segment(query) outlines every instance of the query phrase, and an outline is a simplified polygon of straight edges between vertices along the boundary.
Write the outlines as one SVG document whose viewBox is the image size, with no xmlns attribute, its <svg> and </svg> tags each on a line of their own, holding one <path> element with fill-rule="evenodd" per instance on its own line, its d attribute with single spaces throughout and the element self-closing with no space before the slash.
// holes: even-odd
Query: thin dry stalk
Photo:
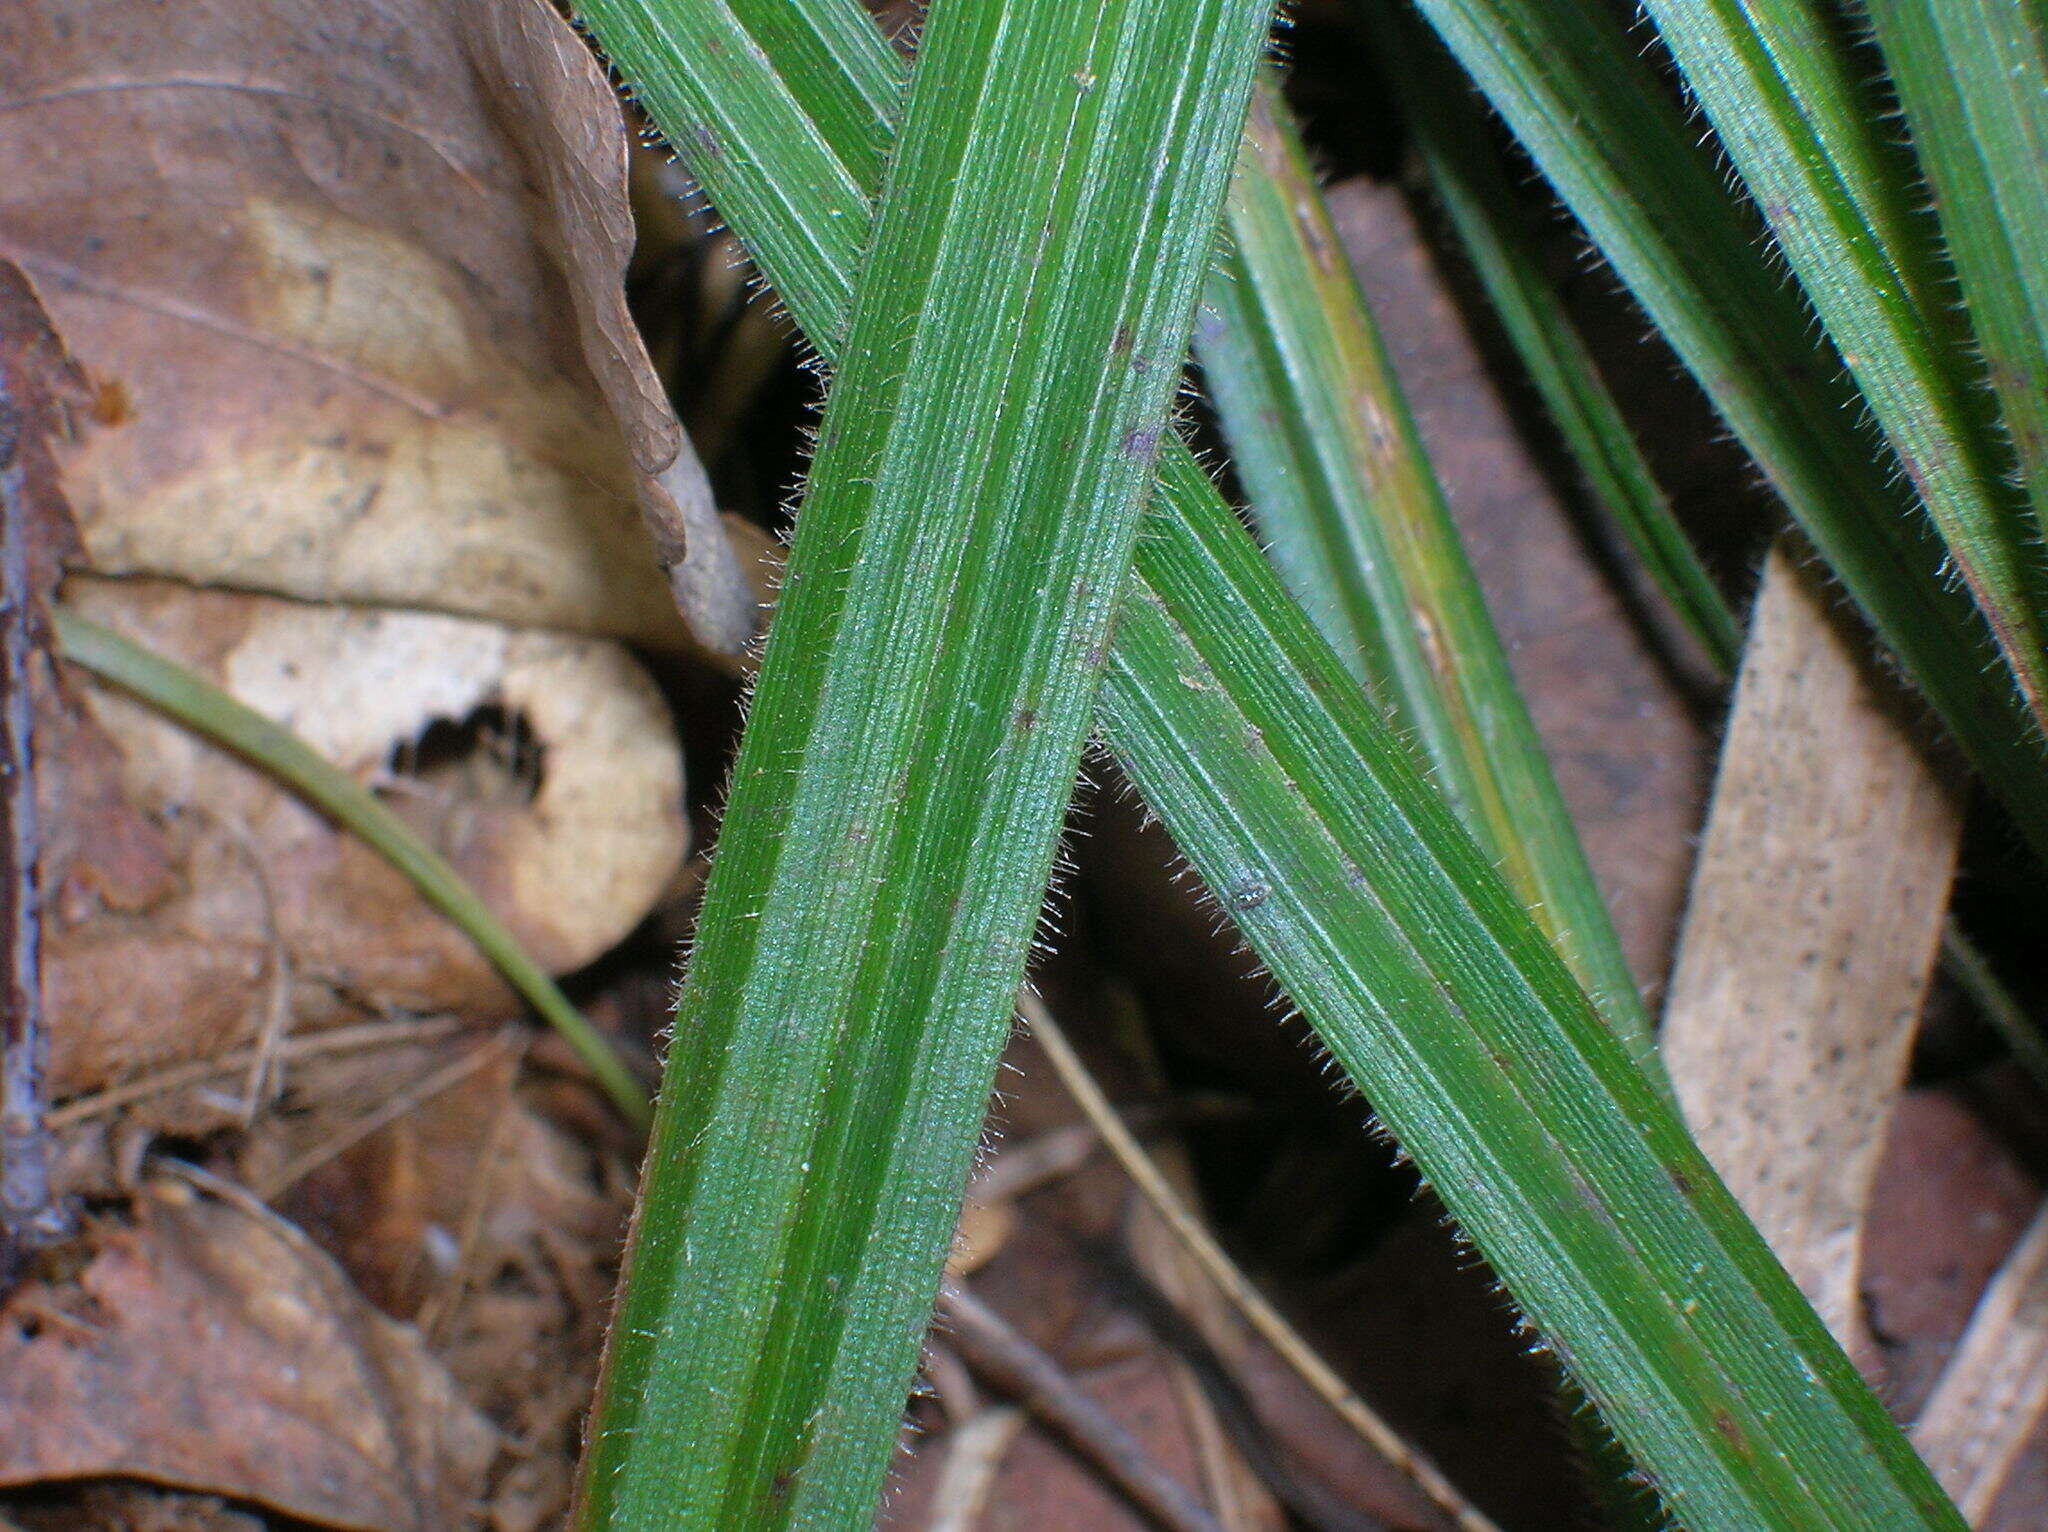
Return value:
<svg viewBox="0 0 2048 1532">
<path fill-rule="evenodd" d="M 1256 1332 L 1371 1449 L 1410 1480 L 1464 1532 L 1500 1532 L 1495 1523 L 1476 1508 L 1424 1455 L 1411 1446 L 1337 1375 L 1263 1296 L 1188 1209 L 1153 1159 L 1129 1131 L 1040 1000 L 1026 992 L 1020 996 L 1020 1010 L 1068 1090 L 1147 1201 Z"/>
<path fill-rule="evenodd" d="M 1913 1431 L 1914 1444 L 1972 1525 L 1982 1525 L 2048 1408 L 2048 1208 L 2041 1210 L 1982 1296 L 1957 1349 Z"/>
<path fill-rule="evenodd" d="M 526 1042 L 517 1029 L 507 1028 L 493 1039 L 444 1066 L 413 1086 L 392 1096 L 383 1105 L 298 1156 L 251 1189 L 267 1203 L 307 1175 L 390 1124 L 406 1116 L 430 1100 L 501 1059 L 522 1052 Z"/>
<path fill-rule="evenodd" d="M 65 1102 L 49 1111 L 48 1124 L 53 1130 L 67 1128 L 152 1098 L 244 1071 L 258 1054 L 257 1048 L 245 1047 L 193 1062 L 175 1066 Z M 471 1027 L 461 1018 L 443 1016 L 340 1027 L 282 1041 L 272 1053 L 276 1066 L 315 1057 L 435 1042 Z"/>
<path fill-rule="evenodd" d="M 1046 1354 L 960 1285 L 950 1282 L 941 1290 L 939 1313 L 959 1353 L 983 1378 L 1021 1403 L 1092 1464 L 1134 1504 L 1167 1532 L 1224 1532 L 1217 1520 L 1185 1487 L 1155 1466 L 1136 1439 Z"/>
</svg>

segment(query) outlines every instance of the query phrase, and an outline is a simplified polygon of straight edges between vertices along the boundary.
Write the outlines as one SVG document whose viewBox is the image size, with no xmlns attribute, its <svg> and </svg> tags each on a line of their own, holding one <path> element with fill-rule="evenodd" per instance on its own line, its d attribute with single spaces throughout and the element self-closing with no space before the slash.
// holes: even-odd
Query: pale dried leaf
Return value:
<svg viewBox="0 0 2048 1532">
<path fill-rule="evenodd" d="M 1689 1122 L 1707 1153 L 1838 1338 L 1864 1359 L 1871 1353 L 1858 1295 L 1861 1238 L 1869 1195 L 1947 910 L 1960 830 L 1956 797 L 1870 677 L 1859 641 L 1829 610 L 1829 599 L 1781 546 L 1772 552 L 1754 614 L 1663 1025 L 1662 1050 Z"/>
<path fill-rule="evenodd" d="M 1028 1420 L 1025 1410 L 1008 1404 L 987 1407 L 949 1434 L 944 1466 L 933 1492 L 931 1516 L 925 1532 L 976 1532 L 983 1524 L 1002 1464 Z"/>
<path fill-rule="evenodd" d="M 755 615 L 703 478 L 626 314 L 620 283 L 630 243 L 622 117 L 599 67 L 542 0 L 203 0 L 162 26 L 123 0 L 28 0 L 0 9 L 0 158 L 0 252 L 30 272 L 79 358 L 127 402 L 127 421 L 66 453 L 65 474 L 95 568 L 334 599 L 423 607 L 679 645 L 685 636 L 657 564 L 672 566 L 700 641 L 730 653 L 746 642 Z"/>
<path fill-rule="evenodd" d="M 1983 1525 L 2022 1450 L 2031 1442 L 2048 1408 L 2048 1210 L 2038 1215 L 1980 1300 L 1956 1352 L 1913 1430 L 1913 1443 L 1972 1525 Z"/>
</svg>

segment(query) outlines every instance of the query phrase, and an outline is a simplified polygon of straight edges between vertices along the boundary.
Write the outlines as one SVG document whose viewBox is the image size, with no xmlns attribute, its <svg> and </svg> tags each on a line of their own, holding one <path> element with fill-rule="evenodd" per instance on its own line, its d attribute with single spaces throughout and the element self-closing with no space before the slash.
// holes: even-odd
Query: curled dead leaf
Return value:
<svg viewBox="0 0 2048 1532">
<path fill-rule="evenodd" d="M 707 480 L 666 401 L 623 303 L 622 276 L 631 243 L 622 117 L 601 69 L 542 0 L 448 0 L 336 5 L 304 0 L 208 0 L 181 9 L 176 26 L 148 25 L 126 0 L 27 0 L 1 9 L 0 252 L 30 273 L 80 360 L 126 396 L 126 422 L 64 452 L 64 472 L 94 568 L 338 600 L 413 606 L 626 637 L 669 649 L 686 641 L 677 598 L 701 644 L 731 654 L 750 636 L 757 613 L 717 519 Z"/>
<path fill-rule="evenodd" d="M 255 1502 L 320 1525 L 374 1532 L 440 1532 L 470 1524 L 497 1441 L 491 1427 L 461 1399 L 446 1371 L 428 1356 L 415 1332 L 372 1311 L 333 1263 L 292 1227 L 251 1202 L 215 1200 L 181 1181 L 160 1181 L 138 1200 L 133 1225 L 102 1225 L 76 1282 L 24 1283 L 0 1309 L 0 1395 L 10 1427 L 0 1435 L 0 1485 L 118 1474 Z"/>
<path fill-rule="evenodd" d="M 616 643 L 433 614 L 315 606 L 240 593 L 84 577 L 67 586 L 67 601 L 84 614 L 186 664 L 292 730 L 352 775 L 385 785 L 390 800 L 477 888 L 538 961 L 558 972 L 583 966 L 615 944 L 651 909 L 688 851 L 681 754 L 665 704 L 643 669 Z M 74 868 L 60 891 L 47 966 L 53 1014 L 53 1077 L 67 1094 L 167 1061 L 209 1055 L 254 1037 L 283 983 L 291 1031 L 360 1018 L 363 1005 L 476 1016 L 506 1013 L 514 1002 L 484 958 L 385 861 L 264 774 L 134 700 L 91 686 L 91 711 L 119 748 L 122 791 L 159 831 L 170 876 L 139 906 L 102 899 Z M 406 772 L 407 755 L 438 726 L 465 747 Z"/>
</svg>

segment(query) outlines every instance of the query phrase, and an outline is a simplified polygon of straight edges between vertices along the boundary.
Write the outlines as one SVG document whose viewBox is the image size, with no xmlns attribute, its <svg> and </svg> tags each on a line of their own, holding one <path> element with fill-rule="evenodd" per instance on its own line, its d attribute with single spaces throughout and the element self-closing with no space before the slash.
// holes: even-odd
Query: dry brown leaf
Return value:
<svg viewBox="0 0 2048 1532">
<path fill-rule="evenodd" d="M 706 479 L 665 400 L 625 309 L 620 282 L 631 242 L 621 113 L 598 65 L 543 0 L 195 0 L 164 25 L 124 0 L 20 0 L 1 9 L 0 252 L 30 272 L 76 354 L 124 405 L 125 422 L 64 454 L 64 472 L 94 567 L 328 599 L 421 607 L 620 636 L 672 648 L 685 637 L 635 502 L 647 511 L 698 639 L 725 653 L 744 645 L 756 612 L 718 523 Z"/>
<path fill-rule="evenodd" d="M 481 1390 L 492 1408 L 515 1414 L 560 1367 L 542 1354 L 540 1339 L 584 1320 L 593 1364 L 618 1236 L 629 1208 L 626 1174 L 613 1189 L 603 1176 L 599 1152 L 577 1143 L 537 1114 L 516 1089 L 518 1059 L 506 1056 L 332 1159 L 286 1193 L 281 1207 L 338 1257 L 365 1293 L 386 1312 L 427 1322 L 459 1375 Z M 479 1342 L 472 1332 L 469 1304 L 506 1297 L 515 1284 L 497 1279 L 516 1268 L 524 1274 L 517 1286 L 533 1307 L 516 1337 L 495 1332 Z M 310 1134 L 280 1119 L 260 1125 L 253 1145 L 237 1158 L 249 1179 L 262 1180 L 265 1160 L 303 1155 Z M 585 1269 L 568 1291 L 550 1262 L 569 1251 Z M 503 1350 L 486 1361 L 461 1359 L 478 1344 Z M 575 1312 L 586 1300 L 593 1313 Z"/>
<path fill-rule="evenodd" d="M 1983 1526 L 2022 1451 L 2031 1443 L 2048 1408 L 2048 1210 L 2038 1215 L 1984 1294 L 1948 1368 L 1913 1429 L 1913 1443 L 1972 1526 Z"/>
<path fill-rule="evenodd" d="M 489 707 L 531 732 L 538 779 L 479 750 L 443 772 L 396 780 L 388 799 L 466 876 L 540 962 L 558 972 L 585 965 L 627 935 L 662 893 L 688 850 L 680 750 L 664 700 L 631 656 L 614 643 L 435 614 L 311 606 L 238 592 L 200 591 L 163 582 L 75 579 L 66 590 L 74 609 L 190 666 L 295 732 L 348 773 L 373 782 L 436 721 L 459 722 Z M 166 1061 L 205 1056 L 247 1042 L 276 1002 L 280 983 L 291 1030 L 360 1018 L 362 1003 L 472 1015 L 504 1014 L 514 1003 L 484 957 L 373 850 L 335 827 L 274 780 L 130 698 L 94 687 L 91 709 L 120 748 L 125 793 L 162 828 L 171 876 L 139 904 L 108 899 L 73 868 L 58 891 L 47 969 L 54 1028 L 52 1077 L 69 1093 Z"/>
<path fill-rule="evenodd" d="M 92 1481 L 55 1494 L 39 1495 L 35 1504 L 15 1509 L 19 1522 L 0 1517 L 0 1532 L 272 1532 L 265 1518 L 257 1513 L 230 1505 L 219 1497 L 170 1490 L 128 1481 Z"/>
<path fill-rule="evenodd" d="M 1663 1025 L 1662 1050 L 1689 1122 L 1709 1156 L 1838 1338 L 1863 1360 L 1873 1356 L 1858 1294 L 1862 1233 L 1869 1197 L 1945 917 L 1961 825 L 1955 796 L 1870 678 L 1856 637 L 1842 630 L 1825 594 L 1782 546 L 1772 551 L 1753 619 Z"/>
<path fill-rule="evenodd" d="M 470 1524 L 495 1443 L 492 1429 L 461 1399 L 446 1372 L 426 1355 L 416 1334 L 369 1309 L 336 1266 L 288 1224 L 254 1205 L 202 1196 L 182 1181 L 163 1181 L 138 1200 L 134 1226 L 101 1228 L 95 1253 L 74 1281 L 25 1284 L 0 1308 L 0 1395 L 10 1427 L 0 1438 L 0 1484 L 119 1475 L 252 1501 L 321 1525 L 377 1532 L 444 1532 Z"/>
<path fill-rule="evenodd" d="M 536 1112 L 527 1092 L 515 1089 L 510 1058 L 503 1067 L 478 1072 L 312 1173 L 287 1194 L 283 1207 L 341 1261 L 364 1290 L 386 1311 L 413 1319 L 469 1397 L 503 1430 L 513 1447 L 490 1491 L 490 1519 L 496 1532 L 525 1532 L 557 1524 L 566 1505 L 616 1274 L 616 1253 L 631 1201 L 632 1178 L 627 1166 L 574 1139 Z M 263 1160 L 303 1155 L 306 1133 L 281 1116 L 260 1123 L 239 1162 L 260 1180 Z"/>
</svg>

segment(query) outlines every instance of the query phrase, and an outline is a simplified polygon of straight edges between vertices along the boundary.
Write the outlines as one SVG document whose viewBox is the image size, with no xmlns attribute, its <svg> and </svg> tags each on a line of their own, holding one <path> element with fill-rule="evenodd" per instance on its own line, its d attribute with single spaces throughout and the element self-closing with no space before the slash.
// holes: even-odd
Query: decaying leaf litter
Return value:
<svg viewBox="0 0 2048 1532">
<path fill-rule="evenodd" d="M 0 99 L 0 140 L 25 172 L 0 193 L 0 242 L 79 363 L 29 437 L 39 485 L 69 502 L 82 546 L 64 602 L 204 674 L 317 743 L 440 846 L 551 970 L 589 972 L 578 992 L 643 1063 L 666 996 L 665 934 L 685 927 L 735 695 L 727 671 L 756 609 L 709 492 L 771 524 L 785 479 L 762 486 L 744 440 L 700 470 L 617 299 L 625 251 L 623 129 L 584 46 L 541 5 L 303 11 L 213 5 L 170 43 L 115 6 L 18 9 L 0 33 L 0 56 L 31 61 Z M 278 1515 L 330 1526 L 551 1525 L 560 1519 L 630 1189 L 634 1146 L 559 1046 L 518 1026 L 503 983 L 385 864 L 254 771 L 125 699 L 40 663 L 51 1175 L 85 1232 L 37 1261 L 8 1298 L 9 1388 L 52 1429 L 16 1435 L 4 1471 L 21 1525 L 259 1525 Z M 1580 1494 L 1543 1414 L 1546 1369 L 1517 1355 L 1483 1290 L 1312 1070 L 1201 913 L 1159 879 L 1168 850 L 1107 797 L 1094 799 L 1047 991 L 1160 1143 L 1183 1137 L 1236 1250 L 1475 1499 L 1556 1524 Z M 1706 736 L 1586 557 L 1458 323 L 1456 263 L 1419 241 L 1395 190 L 1356 182 L 1333 199 L 1640 974 L 1663 971 L 1708 769 Z M 1213 1316 L 1192 1341 L 1158 1299 L 1188 1281 L 1124 1238 L 1131 1196 L 1101 1161 L 1077 1178 L 1067 1154 L 982 1213 L 971 1281 L 1137 1433 L 1146 1458 L 1206 1496 L 1221 1524 L 1431 1524 L 1438 1512 L 1323 1417 L 1297 1383 Z M 2026 1205 L 2027 1102 L 1938 995 L 1935 1026 L 1875 1177 L 1873 1227 L 1918 1189 L 1908 1139 L 1949 1101 L 2007 1100 L 1942 1122 L 1987 1185 L 1984 1217 L 1940 1231 L 1955 1272 L 1897 1235 L 1865 1244 L 1864 1305 L 1878 1351 L 1929 1383 Z M 939 1338 L 890 1518 L 936 1525 L 971 1490 L 983 1524 L 1148 1525 L 1101 1472 L 1023 1419 Z M 641 242 L 641 286 L 692 295 L 694 314 L 649 313 L 651 331 L 762 346 L 719 237 L 664 212 L 673 242 Z M 1064 1132 L 1045 1068 L 1021 1042 L 990 1179 Z M 796 423 L 801 375 L 739 359 L 719 379 L 762 377 L 757 430 Z M 2032 1459 L 2013 1448 L 2005 1412 L 2003 1525 L 2026 1525 Z M 233 1424 L 151 1409 L 174 1385 L 218 1396 Z M 233 1337 L 201 1372 L 178 1339 L 199 1325 Z M 311 1358 L 322 1386 L 298 1396 L 265 1380 Z M 1916 1009 L 1895 987 L 1886 1048 Z M 733 415 L 682 383 L 687 415 Z M 1597 323 L 1633 324 L 1581 291 Z"/>
</svg>

